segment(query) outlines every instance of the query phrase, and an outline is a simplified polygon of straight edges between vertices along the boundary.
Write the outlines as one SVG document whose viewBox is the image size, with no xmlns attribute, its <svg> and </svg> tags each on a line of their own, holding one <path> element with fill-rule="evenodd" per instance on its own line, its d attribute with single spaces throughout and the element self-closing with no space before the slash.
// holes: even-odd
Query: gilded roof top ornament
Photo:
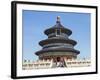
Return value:
<svg viewBox="0 0 100 80">
<path fill-rule="evenodd" d="M 57 16 L 57 22 L 60 22 L 60 16 Z"/>
</svg>

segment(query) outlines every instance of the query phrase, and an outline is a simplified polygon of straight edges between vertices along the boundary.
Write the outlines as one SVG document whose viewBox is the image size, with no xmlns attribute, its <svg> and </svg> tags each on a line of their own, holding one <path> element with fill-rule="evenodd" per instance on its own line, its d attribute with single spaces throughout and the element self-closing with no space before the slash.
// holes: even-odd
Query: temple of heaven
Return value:
<svg viewBox="0 0 100 80">
<path fill-rule="evenodd" d="M 49 60 L 47 59 L 51 60 L 51 59 L 55 61 L 58 61 L 62 59 L 71 59 L 75 58 L 76 59 L 78 54 L 81 52 L 75 49 L 74 50 L 74 46 L 78 43 L 77 42 L 71 39 L 69 39 L 69 37 L 72 33 L 72 32 L 71 30 L 66 28 L 61 24 L 60 18 L 58 15 L 57 19 L 56 24 L 52 27 L 48 29 L 47 28 L 44 32 L 48 37 L 48 39 L 43 40 L 39 42 L 39 45 L 43 47 L 42 50 L 38 51 L 35 53 L 39 58 L 39 60 Z"/>
</svg>

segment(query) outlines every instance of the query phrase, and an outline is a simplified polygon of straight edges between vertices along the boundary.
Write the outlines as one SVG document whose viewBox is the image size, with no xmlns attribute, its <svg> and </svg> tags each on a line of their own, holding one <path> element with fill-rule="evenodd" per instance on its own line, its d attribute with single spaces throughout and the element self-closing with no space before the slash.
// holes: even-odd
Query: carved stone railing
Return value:
<svg viewBox="0 0 100 80">
<path fill-rule="evenodd" d="M 57 64 L 57 62 L 53 62 L 53 60 L 37 60 L 39 61 L 29 62 L 25 61 L 27 62 L 23 62 L 22 68 L 24 69 L 22 70 L 26 70 L 37 69 L 43 69 L 54 68 L 58 67 Z M 64 59 L 65 65 L 64 67 L 68 68 L 73 67 L 87 67 L 91 66 L 91 60 L 89 59 Z"/>
<path fill-rule="evenodd" d="M 22 66 L 24 70 L 31 69 L 42 69 L 51 68 L 52 66 L 52 60 L 37 60 L 39 61 L 31 62 L 24 62 Z"/>
</svg>

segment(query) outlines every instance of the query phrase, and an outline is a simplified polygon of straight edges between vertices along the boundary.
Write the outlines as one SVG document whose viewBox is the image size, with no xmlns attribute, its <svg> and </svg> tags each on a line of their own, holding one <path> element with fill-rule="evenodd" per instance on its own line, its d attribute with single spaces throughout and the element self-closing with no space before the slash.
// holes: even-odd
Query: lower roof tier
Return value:
<svg viewBox="0 0 100 80">
<path fill-rule="evenodd" d="M 77 43 L 77 42 L 73 40 L 69 39 L 66 39 L 62 38 L 64 39 L 58 38 L 48 38 L 48 39 L 40 41 L 39 44 L 41 46 L 42 46 L 53 43 L 65 43 L 72 44 L 74 47 Z"/>
<path fill-rule="evenodd" d="M 39 51 L 38 51 L 34 54 L 38 55 L 43 53 L 52 52 L 72 52 L 78 54 L 81 52 L 79 51 L 74 49 L 68 48 L 58 48 L 54 49 L 43 49 Z"/>
</svg>

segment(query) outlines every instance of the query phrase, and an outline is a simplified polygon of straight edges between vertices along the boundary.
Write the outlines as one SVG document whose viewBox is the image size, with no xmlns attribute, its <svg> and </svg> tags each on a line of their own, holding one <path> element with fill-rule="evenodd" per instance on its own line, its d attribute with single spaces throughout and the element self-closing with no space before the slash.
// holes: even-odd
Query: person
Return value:
<svg viewBox="0 0 100 80">
<path fill-rule="evenodd" d="M 65 62 L 63 58 L 59 59 L 58 59 L 56 63 L 56 67 L 65 67 L 65 65 L 66 67 Z"/>
<path fill-rule="evenodd" d="M 57 62 L 57 67 L 60 67 L 61 66 L 61 62 Z"/>
<path fill-rule="evenodd" d="M 61 58 L 60 63 L 60 67 L 65 67 L 66 66 L 65 63 L 64 58 Z"/>
</svg>

